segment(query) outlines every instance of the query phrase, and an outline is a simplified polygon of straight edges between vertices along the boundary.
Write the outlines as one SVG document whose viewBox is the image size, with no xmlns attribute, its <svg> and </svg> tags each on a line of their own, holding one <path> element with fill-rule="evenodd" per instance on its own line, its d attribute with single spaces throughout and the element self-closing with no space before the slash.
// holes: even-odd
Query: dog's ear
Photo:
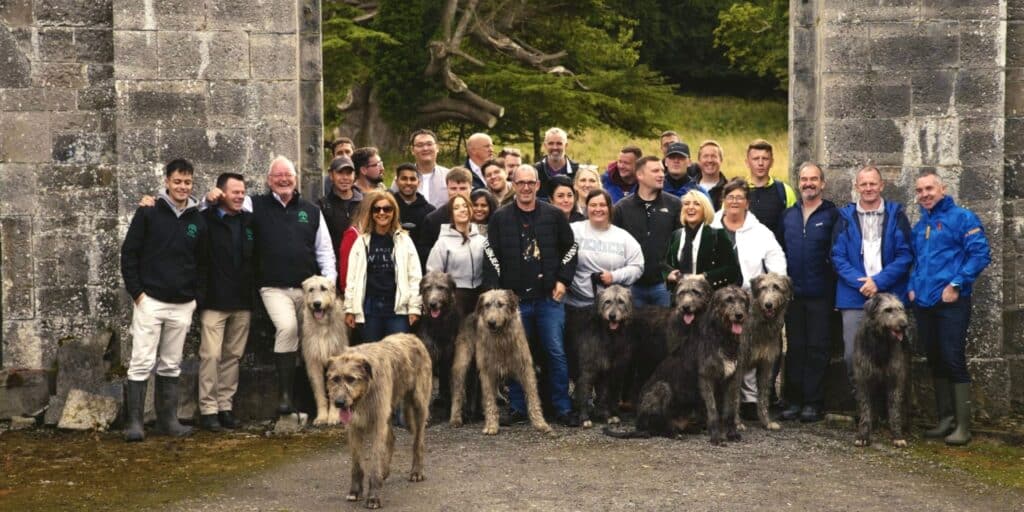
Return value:
<svg viewBox="0 0 1024 512">
<path fill-rule="evenodd" d="M 766 274 L 760 274 L 750 280 L 750 290 L 756 294 L 759 289 L 764 278 Z"/>
<path fill-rule="evenodd" d="M 372 367 L 368 361 L 363 361 L 362 366 L 363 371 L 366 376 L 367 380 L 371 380 L 373 377 Z"/>
<path fill-rule="evenodd" d="M 510 309 L 514 313 L 519 310 L 519 299 L 517 295 L 511 290 L 505 290 L 506 296 L 508 300 Z"/>
<path fill-rule="evenodd" d="M 447 285 L 450 290 L 455 290 L 457 287 L 455 282 L 453 278 L 450 274 L 446 274 L 447 280 L 446 278 Z"/>
<path fill-rule="evenodd" d="M 870 316 L 874 314 L 879 306 L 880 300 L 880 294 L 876 293 L 864 303 L 863 309 L 864 309 L 866 315 Z"/>
<path fill-rule="evenodd" d="M 743 288 L 739 287 L 737 287 L 741 297 L 747 302 L 749 308 L 749 305 L 752 300 L 752 296 L 751 292 Z"/>
</svg>

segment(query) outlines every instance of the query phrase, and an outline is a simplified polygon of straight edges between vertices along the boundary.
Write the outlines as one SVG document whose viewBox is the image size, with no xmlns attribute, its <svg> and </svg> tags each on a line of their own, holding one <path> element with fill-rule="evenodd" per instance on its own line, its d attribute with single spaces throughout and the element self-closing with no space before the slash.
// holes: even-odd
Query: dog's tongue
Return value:
<svg viewBox="0 0 1024 512">
<path fill-rule="evenodd" d="M 683 316 L 683 320 L 686 325 L 691 325 L 695 317 L 695 315 L 691 313 L 685 313 Z"/>
<path fill-rule="evenodd" d="M 352 417 L 352 413 L 351 409 L 347 408 L 339 409 L 339 419 L 342 424 L 347 425 L 350 423 Z"/>
<path fill-rule="evenodd" d="M 732 333 L 736 335 L 738 335 L 742 334 L 743 328 L 742 324 L 740 323 L 733 323 L 731 329 Z"/>
<path fill-rule="evenodd" d="M 614 331 L 618 329 L 620 324 L 616 321 L 609 321 L 609 322 L 608 326 L 610 330 Z"/>
<path fill-rule="evenodd" d="M 895 338 L 899 341 L 903 341 L 904 337 L 904 333 L 901 331 L 893 330 L 892 333 Z"/>
<path fill-rule="evenodd" d="M 323 310 L 314 310 L 313 313 L 314 317 L 319 320 L 319 319 L 323 319 L 325 315 L 325 311 Z"/>
<path fill-rule="evenodd" d="M 430 316 L 433 318 L 437 318 L 441 315 L 441 310 L 439 309 L 431 309 L 430 312 Z"/>
</svg>

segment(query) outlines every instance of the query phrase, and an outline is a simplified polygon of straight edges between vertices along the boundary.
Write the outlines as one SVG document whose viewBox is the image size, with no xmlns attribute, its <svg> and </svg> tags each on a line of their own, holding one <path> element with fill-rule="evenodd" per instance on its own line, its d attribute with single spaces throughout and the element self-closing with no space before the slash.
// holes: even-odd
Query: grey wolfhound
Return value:
<svg viewBox="0 0 1024 512">
<path fill-rule="evenodd" d="M 744 376 L 748 383 L 753 375 L 756 380 L 756 392 L 757 414 L 762 427 L 771 430 L 780 430 L 780 425 L 769 418 L 769 399 L 772 382 L 773 367 L 782 350 L 782 334 L 786 310 L 792 298 L 792 287 L 790 278 L 776 273 L 766 273 L 752 279 L 750 285 L 752 298 L 751 313 L 745 330 L 746 342 L 746 350 L 742 358 L 743 370 L 749 372 Z M 736 423 L 742 425 L 737 414 Z"/>
<path fill-rule="evenodd" d="M 897 447 L 907 446 L 904 434 L 909 425 L 905 408 L 909 369 L 908 334 L 910 327 L 906 310 L 902 302 L 893 294 L 879 293 L 870 298 L 864 305 L 865 315 L 855 337 L 853 358 L 855 391 L 860 416 L 855 446 L 870 446 L 873 397 L 880 393 L 884 393 L 889 412 L 889 421 L 893 445 Z"/>
<path fill-rule="evenodd" d="M 518 297 L 511 290 L 493 290 L 482 294 L 478 300 L 476 310 L 466 318 L 456 340 L 456 349 L 452 372 L 452 401 L 450 424 L 456 428 L 463 424 L 462 409 L 465 398 L 465 376 L 470 363 L 475 358 L 480 378 L 482 403 L 484 411 L 485 422 L 483 433 L 487 435 L 497 434 L 499 427 L 499 415 L 496 399 L 501 377 L 509 376 L 515 378 L 521 385 L 526 398 L 528 415 L 533 426 L 542 432 L 549 433 L 553 431 L 543 418 L 532 359 L 519 311 Z"/>
<path fill-rule="evenodd" d="M 710 442 L 717 445 L 722 443 L 722 428 L 726 429 L 725 436 L 730 441 L 740 440 L 735 419 L 735 409 L 739 400 L 739 385 L 743 378 L 741 356 L 747 351 L 746 343 L 749 339 L 744 324 L 748 319 L 751 299 L 748 292 L 733 284 L 715 291 L 708 310 L 699 326 L 699 331 L 694 340 L 699 391 L 706 408 L 706 419 Z"/>
<path fill-rule="evenodd" d="M 626 373 L 630 366 L 634 341 L 633 322 L 634 309 L 630 289 L 620 285 L 612 285 L 596 293 L 594 305 L 589 308 L 567 308 L 565 337 L 570 376 L 575 382 L 574 391 L 575 407 L 579 412 L 583 428 L 592 427 L 591 412 L 597 419 L 606 419 L 610 424 L 619 422 L 618 403 Z M 595 397 L 593 412 L 589 404 L 592 392 Z"/>
<path fill-rule="evenodd" d="M 337 298 L 334 280 L 319 276 L 311 276 L 302 283 L 304 301 L 301 348 L 308 376 L 317 407 L 317 414 L 313 425 L 336 425 L 339 420 L 339 413 L 328 400 L 324 377 L 324 373 L 330 358 L 339 354 L 349 345 L 348 329 L 344 322 L 343 302 Z"/>
<path fill-rule="evenodd" d="M 424 437 L 429 414 L 429 404 L 432 387 L 432 375 L 430 357 L 421 341 L 412 334 L 393 334 L 378 342 L 362 344 L 345 350 L 342 354 L 330 359 L 327 372 L 329 395 L 338 409 L 341 422 L 347 425 L 348 443 L 351 455 L 351 487 L 346 499 L 355 502 L 363 496 L 364 466 L 369 470 L 369 487 L 365 503 L 367 508 L 381 507 L 380 495 L 383 482 L 389 475 L 395 439 L 390 419 L 394 408 L 401 406 L 412 437 L 412 465 L 409 480 L 416 483 L 423 480 Z M 362 452 L 364 441 L 370 444 L 369 456 L 363 461 Z"/>
<path fill-rule="evenodd" d="M 416 332 L 427 348 L 430 354 L 435 374 L 439 382 L 439 405 L 443 407 L 447 416 L 451 400 L 451 371 L 454 359 L 456 339 L 464 318 L 456 299 L 456 286 L 450 275 L 435 271 L 426 274 L 420 282 L 420 293 L 422 300 L 423 313 L 416 326 Z M 478 385 L 470 384 L 468 409 L 469 417 L 479 415 Z"/>
</svg>

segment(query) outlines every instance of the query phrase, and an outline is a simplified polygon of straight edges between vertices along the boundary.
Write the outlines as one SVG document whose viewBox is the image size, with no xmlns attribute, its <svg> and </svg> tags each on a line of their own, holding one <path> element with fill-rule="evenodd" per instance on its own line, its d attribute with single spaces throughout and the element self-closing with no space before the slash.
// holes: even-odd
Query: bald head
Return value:
<svg viewBox="0 0 1024 512">
<path fill-rule="evenodd" d="M 466 143 L 467 153 L 471 161 L 478 166 L 482 166 L 483 163 L 493 157 L 493 143 L 491 137 L 484 133 L 475 133 L 468 138 Z"/>
</svg>

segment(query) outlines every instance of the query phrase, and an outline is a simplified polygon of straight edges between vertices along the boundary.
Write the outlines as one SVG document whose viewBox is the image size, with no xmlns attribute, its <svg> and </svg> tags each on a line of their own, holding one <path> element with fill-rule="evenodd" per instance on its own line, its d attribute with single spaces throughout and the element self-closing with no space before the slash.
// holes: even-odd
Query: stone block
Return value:
<svg viewBox="0 0 1024 512">
<path fill-rule="evenodd" d="M 871 42 L 869 30 L 864 26 L 837 26 L 827 25 L 822 44 L 822 71 L 831 72 L 841 71 L 868 70 L 871 66 Z M 805 43 L 809 45 L 815 44 L 813 39 Z"/>
<path fill-rule="evenodd" d="M 296 82 L 290 81 L 288 82 L 255 82 L 252 86 L 256 100 L 254 113 L 255 119 L 267 122 L 282 121 L 290 124 L 297 123 L 299 104 L 299 90 Z"/>
<path fill-rule="evenodd" d="M 857 120 L 833 120 L 824 122 L 824 142 L 826 161 L 831 165 L 850 165 L 870 159 L 876 163 L 884 165 L 901 161 L 903 153 L 903 138 L 895 122 L 891 120 L 859 119 Z"/>
<path fill-rule="evenodd" d="M 115 146 L 115 135 L 111 133 L 88 133 L 75 132 L 71 133 L 61 133 L 53 137 L 52 154 L 53 161 L 61 163 L 84 164 L 116 163 Z"/>
<path fill-rule="evenodd" d="M 949 22 L 927 22 L 923 23 L 874 23 L 870 25 L 871 40 L 870 53 L 872 68 L 879 70 L 884 69 L 897 70 L 951 68 L 959 65 L 960 36 L 956 24 Z"/>
<path fill-rule="evenodd" d="M 19 111 L 67 111 L 76 109 L 76 90 L 70 89 L 22 88 L 24 89 L 0 89 L 0 111 L 12 112 Z"/>
<path fill-rule="evenodd" d="M 160 66 L 160 77 L 171 79 L 205 79 L 249 79 L 249 47 L 247 35 L 243 32 L 160 32 L 158 37 Z"/>
<path fill-rule="evenodd" d="M 155 32 L 147 31 L 120 31 L 113 32 L 114 58 L 114 72 L 116 78 L 136 80 L 143 79 L 154 79 L 159 77 L 158 56 L 157 36 Z"/>
<path fill-rule="evenodd" d="M 104 110 L 113 109 L 117 103 L 116 92 L 112 80 L 111 83 L 93 86 L 88 87 L 78 91 L 78 107 L 83 110 Z"/>
<path fill-rule="evenodd" d="M 37 369 L 11 369 L 0 370 L 0 420 L 5 420 L 20 416 L 34 414 L 47 405 L 50 394 L 47 372 Z"/>
<path fill-rule="evenodd" d="M 251 75 L 253 79 L 278 80 L 297 79 L 297 62 L 299 57 L 298 40 L 295 34 L 283 34 L 253 33 L 250 37 Z"/>
<path fill-rule="evenodd" d="M 206 6 L 208 30 L 232 30 L 259 31 L 281 33 L 296 33 L 298 25 L 297 0 L 265 0 L 259 3 L 255 3 L 245 0 L 220 0 L 216 2 L 208 2 Z"/>
<path fill-rule="evenodd" d="M 816 124 L 810 121 L 790 121 L 790 146 L 791 162 L 800 162 L 817 159 L 817 155 L 815 151 L 817 147 L 816 142 L 817 139 Z"/>
<path fill-rule="evenodd" d="M 872 21 L 908 20 L 918 18 L 920 11 L 919 0 L 832 0 L 821 4 L 821 15 L 824 20 L 830 23 L 853 24 Z"/>
<path fill-rule="evenodd" d="M 1001 165 L 1003 160 L 1003 142 L 1004 138 L 1003 121 L 999 118 L 974 118 L 972 119 L 961 119 L 959 123 L 959 157 L 964 165 Z"/>
<path fill-rule="evenodd" d="M 790 68 L 791 74 L 798 74 L 813 73 L 817 64 L 816 56 L 817 46 L 816 32 L 813 28 L 797 27 L 793 27 L 791 32 L 790 55 L 800 55 L 799 59 L 790 59 Z"/>
<path fill-rule="evenodd" d="M 193 163 L 235 166 L 241 165 L 246 160 L 247 152 L 246 134 L 244 130 L 169 129 L 161 132 L 161 152 L 166 157 L 172 155 L 187 155 Z"/>
<path fill-rule="evenodd" d="M 962 116 L 986 116 L 997 115 L 1005 104 L 1003 74 L 1002 70 L 982 69 L 961 69 L 957 77 L 955 90 L 957 113 Z"/>
<path fill-rule="evenodd" d="M 80 287 L 64 287 L 46 286 L 37 288 L 36 293 L 38 314 L 44 316 L 78 316 L 85 317 L 90 314 L 87 294 L 85 289 Z"/>
<path fill-rule="evenodd" d="M 28 58 L 19 47 L 15 37 L 6 26 L 0 24 L 0 61 L 5 63 L 4 73 L 0 73 L 0 88 L 16 88 L 27 87 L 31 85 L 31 68 Z"/>
<path fill-rule="evenodd" d="M 321 44 L 321 40 L 319 32 L 302 35 L 299 47 L 299 60 L 301 64 L 300 75 L 300 80 L 318 81 L 323 79 L 323 70 Z"/>
<path fill-rule="evenodd" d="M 996 0 L 924 0 L 922 7 L 922 16 L 931 19 L 948 19 L 963 20 L 992 19 L 997 17 L 1000 12 L 1000 1 Z"/>
<path fill-rule="evenodd" d="M 999 21 L 965 21 L 960 23 L 960 35 L 961 39 L 960 58 L 962 68 L 996 68 L 1002 66 L 1005 47 L 1006 27 L 1005 22 Z"/>
<path fill-rule="evenodd" d="M 2 283 L 3 299 L 2 304 L 4 321 L 16 319 L 31 319 L 34 315 L 33 257 L 25 248 L 32 246 L 32 219 L 26 216 L 0 218 L 0 254 L 4 271 Z M 4 341 L 14 341 L 5 334 Z M 9 360 L 5 358 L 5 364 L 10 366 Z"/>
<path fill-rule="evenodd" d="M 1007 69 L 1004 78 L 1005 103 L 1004 112 L 1007 118 L 1024 118 L 1024 69 Z M 1010 139 L 1008 134 L 1007 138 Z"/>
<path fill-rule="evenodd" d="M 299 88 L 299 99 L 301 104 L 300 117 L 300 126 L 313 126 L 322 127 L 323 123 L 323 112 L 322 81 L 301 81 Z"/>
<path fill-rule="evenodd" d="M 26 26 L 31 25 L 33 21 L 32 8 L 32 0 L 5 0 L 0 6 L 0 19 L 11 26 Z"/>
<path fill-rule="evenodd" d="M 0 124 L 0 161 L 16 163 L 21 162 L 49 162 L 51 155 L 50 114 L 43 112 L 4 113 L 4 122 Z"/>
<path fill-rule="evenodd" d="M 931 70 L 915 71 L 910 74 L 912 90 L 911 94 L 912 102 L 912 116 L 945 115 L 949 110 L 950 104 L 955 101 L 954 94 L 957 76 L 957 70 Z"/>
<path fill-rule="evenodd" d="M 33 165 L 19 164 L 0 164 L 0 202 L 3 206 L 3 216 L 31 215 L 37 202 L 36 195 L 36 178 L 39 167 Z"/>
<path fill-rule="evenodd" d="M 972 378 L 972 404 L 974 416 L 982 420 L 1003 416 L 1009 411 L 1010 403 L 1010 376 L 1007 362 L 1002 358 L 985 360 L 973 359 L 968 360 L 968 369 Z"/>
<path fill-rule="evenodd" d="M 911 117 L 896 121 L 904 147 L 903 158 L 895 164 L 906 166 L 952 166 L 960 164 L 960 157 L 958 152 L 960 132 L 957 119 L 948 117 Z"/>
<path fill-rule="evenodd" d="M 981 166 L 979 167 L 965 167 L 961 174 L 959 191 L 966 197 L 970 197 L 976 199 L 997 199 L 1002 197 L 1003 193 L 1001 186 L 994 186 L 994 184 L 1001 184 L 1003 180 L 1003 166 Z"/>
<path fill-rule="evenodd" d="M 1024 20 L 1024 1 L 1020 0 L 1007 0 L 1007 19 L 1017 21 Z"/>
<path fill-rule="evenodd" d="M 1019 307 L 1015 307 L 1004 312 L 1002 316 L 1005 336 L 1004 337 L 1004 355 L 1009 356 L 1024 356 L 1024 309 Z"/>
<path fill-rule="evenodd" d="M 875 84 L 865 83 L 864 76 L 844 76 L 841 80 L 831 77 L 825 81 L 823 94 L 824 100 L 824 109 L 826 117 L 843 119 L 852 118 L 888 118 L 908 116 L 910 112 L 911 86 L 906 83 L 885 83 Z"/>
<path fill-rule="evenodd" d="M 32 68 L 32 84 L 38 87 L 67 88 L 80 88 L 86 86 L 88 82 L 86 73 L 88 68 L 84 65 L 79 63 L 49 62 L 36 62 Z"/>
<path fill-rule="evenodd" d="M 1008 22 L 1006 25 L 1006 68 L 1017 68 L 1024 67 L 1024 20 L 1020 21 Z"/>
<path fill-rule="evenodd" d="M 74 48 L 76 60 L 80 62 L 105 63 L 112 63 L 114 59 L 113 31 L 109 30 L 92 30 L 82 29 L 75 32 L 75 43 Z"/>
<path fill-rule="evenodd" d="M 64 407 L 62 415 L 57 428 L 75 430 L 89 430 L 106 431 L 117 417 L 120 406 L 119 401 L 110 397 L 86 392 L 75 388 L 69 394 Z"/>
<path fill-rule="evenodd" d="M 257 102 L 254 98 L 252 82 L 244 83 L 229 81 L 214 81 L 209 83 L 209 92 L 207 113 L 208 124 L 209 128 L 240 128 L 248 126 L 247 119 L 257 119 L 253 112 L 254 106 Z"/>
<path fill-rule="evenodd" d="M 117 154 L 118 163 L 143 164 L 159 161 L 158 140 L 158 130 L 150 128 L 138 128 L 120 130 L 117 137 Z"/>
<path fill-rule="evenodd" d="M 40 25 L 81 26 L 112 26 L 113 15 L 112 0 L 36 0 L 34 4 L 34 11 L 36 22 Z"/>
<path fill-rule="evenodd" d="M 252 127 L 249 151 L 249 161 L 245 169 L 247 175 L 253 175 L 258 176 L 266 173 L 267 167 L 273 158 L 279 155 L 283 155 L 294 161 L 298 153 L 299 141 L 298 127 L 277 123 L 260 123 Z"/>
<path fill-rule="evenodd" d="M 19 416 L 15 416 L 10 419 L 10 430 L 12 431 L 28 429 L 34 427 L 36 424 L 36 419 L 33 417 Z"/>
<path fill-rule="evenodd" d="M 1012 155 L 1017 155 L 1024 154 L 1024 118 L 1009 118 L 1004 121 L 1005 139 L 1004 149 L 1008 159 Z"/>
<path fill-rule="evenodd" d="M 74 40 L 74 29 L 63 27 L 45 27 L 37 30 L 38 52 L 39 60 L 52 62 L 67 61 L 74 61 L 76 50 Z"/>
<path fill-rule="evenodd" d="M 299 33 L 310 33 L 314 32 L 319 33 L 321 29 L 321 6 L 319 0 L 300 0 L 301 7 Z"/>
<path fill-rule="evenodd" d="M 119 117 L 118 121 L 119 129 L 126 127 L 150 128 L 202 126 L 205 122 L 206 108 L 206 86 L 204 82 L 184 81 L 151 81 L 129 82 L 119 81 L 117 85 L 119 93 L 118 100 Z"/>
</svg>

